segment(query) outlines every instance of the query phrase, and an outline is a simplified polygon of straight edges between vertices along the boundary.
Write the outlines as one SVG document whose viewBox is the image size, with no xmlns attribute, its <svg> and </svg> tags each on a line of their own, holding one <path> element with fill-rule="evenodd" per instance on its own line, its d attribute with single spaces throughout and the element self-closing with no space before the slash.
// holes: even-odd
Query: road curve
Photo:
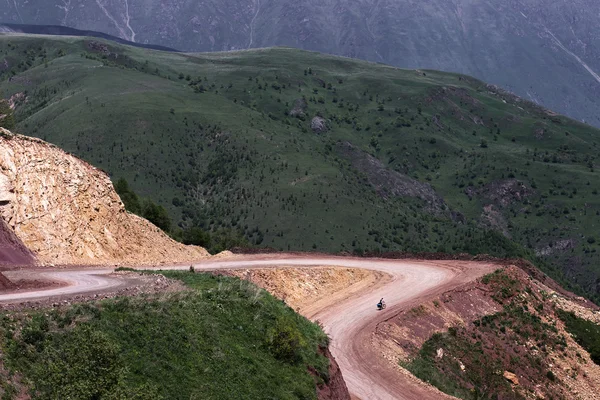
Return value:
<svg viewBox="0 0 600 400">
<path fill-rule="evenodd" d="M 372 335 L 379 323 L 394 316 L 399 312 L 446 291 L 475 279 L 497 268 L 494 264 L 462 261 L 436 261 L 373 259 L 326 256 L 276 254 L 270 255 L 237 256 L 219 260 L 210 260 L 193 264 L 196 271 L 243 268 L 255 268 L 289 266 L 326 266 L 355 267 L 379 271 L 388 274 L 376 287 L 366 291 L 350 294 L 346 297 L 335 296 L 334 304 L 325 303 L 318 309 L 313 309 L 307 317 L 320 321 L 331 338 L 331 351 L 340 366 L 345 380 L 352 395 L 363 400 L 386 400 L 390 399 L 417 400 L 439 399 L 444 396 L 440 393 L 428 390 L 421 385 L 417 385 L 402 374 L 388 361 L 382 358 L 371 345 Z M 69 286 L 53 289 L 0 295 L 0 303 L 10 303 L 59 296 L 98 292 L 126 286 L 126 282 L 114 277 L 106 276 L 113 270 L 103 269 L 99 270 L 78 270 L 42 272 L 47 279 L 67 281 Z M 388 305 L 386 310 L 378 312 L 375 306 L 382 296 Z M 165 270 L 188 269 L 189 265 L 156 268 Z"/>
</svg>

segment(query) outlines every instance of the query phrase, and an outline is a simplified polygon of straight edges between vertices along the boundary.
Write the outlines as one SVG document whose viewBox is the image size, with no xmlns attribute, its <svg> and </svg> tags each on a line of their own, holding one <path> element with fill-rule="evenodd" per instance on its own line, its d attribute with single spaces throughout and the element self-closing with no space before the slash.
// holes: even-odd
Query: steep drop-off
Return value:
<svg viewBox="0 0 600 400">
<path fill-rule="evenodd" d="M 14 134 L 0 127 L 0 213 L 4 221 L 43 264 L 150 264 L 166 262 L 182 262 L 199 259 L 209 254 L 200 247 L 184 246 L 175 242 L 146 220 L 126 212 L 107 175 L 94 167 L 41 140 Z"/>
</svg>

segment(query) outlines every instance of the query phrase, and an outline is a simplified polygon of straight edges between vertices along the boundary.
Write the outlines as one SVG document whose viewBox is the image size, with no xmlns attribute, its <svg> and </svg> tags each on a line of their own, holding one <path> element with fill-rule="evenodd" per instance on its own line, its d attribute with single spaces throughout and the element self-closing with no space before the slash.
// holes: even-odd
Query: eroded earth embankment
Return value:
<svg viewBox="0 0 600 400">
<path fill-rule="evenodd" d="M 0 268 L 8 268 L 18 266 L 30 266 L 35 264 L 35 257 L 7 225 L 4 221 L 0 219 Z M 0 273 L 0 290 L 12 289 L 14 285 L 7 277 Z"/>
<path fill-rule="evenodd" d="M 49 265 L 156 264 L 195 261 L 209 255 L 204 248 L 185 246 L 172 240 L 158 228 L 147 221 L 126 211 L 107 174 L 83 161 L 44 141 L 14 134 L 0 127 L 0 214 L 3 220 L 24 246 L 30 250 L 40 264 Z M 21 248 L 22 255 L 20 260 L 26 261 L 28 252 Z"/>
<path fill-rule="evenodd" d="M 35 257 L 32 253 L 22 242 L 7 225 L 3 220 L 0 220 L 0 266 L 9 266 L 21 265 L 23 266 L 35 264 Z"/>
</svg>

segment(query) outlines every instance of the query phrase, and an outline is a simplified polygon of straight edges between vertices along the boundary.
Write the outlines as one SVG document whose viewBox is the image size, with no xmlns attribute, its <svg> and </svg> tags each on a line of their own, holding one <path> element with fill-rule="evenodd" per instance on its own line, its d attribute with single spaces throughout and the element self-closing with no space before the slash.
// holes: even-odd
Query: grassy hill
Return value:
<svg viewBox="0 0 600 400">
<path fill-rule="evenodd" d="M 146 400 L 169 399 L 317 399 L 316 384 L 323 385 L 329 378 L 329 360 L 321 354 L 327 345 L 328 338 L 317 325 L 296 314 L 282 302 L 252 284 L 237 279 L 185 272 L 165 274 L 170 277 L 184 281 L 191 289 L 184 292 L 128 298 L 124 297 L 42 311 L 27 310 L 3 315 L 1 348 L 4 355 L 0 375 L 2 399 L 22 398 L 27 391 L 37 399 L 129 399 Z"/>
<path fill-rule="evenodd" d="M 548 111 L 467 76 L 430 71 L 415 71 L 284 48 L 209 54 L 187 54 L 152 51 L 91 39 L 0 35 L 0 91 L 16 105 L 17 132 L 46 139 L 108 171 L 115 180 L 125 178 L 133 191 L 166 207 L 179 229 L 199 228 L 216 236 L 242 236 L 251 244 L 293 250 L 349 251 L 387 250 L 489 253 L 500 256 L 522 256 L 542 262 L 555 277 L 564 274 L 571 283 L 580 285 L 588 296 L 599 300 L 600 283 L 598 223 L 600 214 L 598 160 L 599 131 Z"/>
</svg>

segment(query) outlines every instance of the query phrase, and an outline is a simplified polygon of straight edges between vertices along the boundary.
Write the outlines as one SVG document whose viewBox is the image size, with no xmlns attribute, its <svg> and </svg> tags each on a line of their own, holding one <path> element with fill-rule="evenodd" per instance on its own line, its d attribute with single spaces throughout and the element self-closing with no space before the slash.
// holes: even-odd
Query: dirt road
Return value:
<svg viewBox="0 0 600 400">
<path fill-rule="evenodd" d="M 498 267 L 490 263 L 480 263 L 461 261 L 421 261 L 370 259 L 304 255 L 270 255 L 237 256 L 226 259 L 202 262 L 194 265 L 196 271 L 277 266 L 335 266 L 363 268 L 385 272 L 385 276 L 375 287 L 371 286 L 368 290 L 350 293 L 346 296 L 337 292 L 330 302 L 321 300 L 317 307 L 312 307 L 307 317 L 321 322 L 332 339 L 331 350 L 339 364 L 350 391 L 356 397 L 364 400 L 387 399 L 425 400 L 445 398 L 442 394 L 431 390 L 409 378 L 378 354 L 370 342 L 379 322 L 393 317 L 398 311 L 412 307 L 429 298 L 475 279 Z M 44 272 L 49 279 L 68 281 L 70 286 L 44 291 L 0 295 L 0 302 L 17 302 L 23 300 L 94 292 L 125 286 L 129 283 L 118 278 L 106 276 L 113 270 L 97 270 L 60 271 Z M 384 311 L 376 311 L 376 304 L 383 296 L 388 306 Z M 187 265 L 164 267 L 160 269 L 189 269 Z"/>
</svg>

